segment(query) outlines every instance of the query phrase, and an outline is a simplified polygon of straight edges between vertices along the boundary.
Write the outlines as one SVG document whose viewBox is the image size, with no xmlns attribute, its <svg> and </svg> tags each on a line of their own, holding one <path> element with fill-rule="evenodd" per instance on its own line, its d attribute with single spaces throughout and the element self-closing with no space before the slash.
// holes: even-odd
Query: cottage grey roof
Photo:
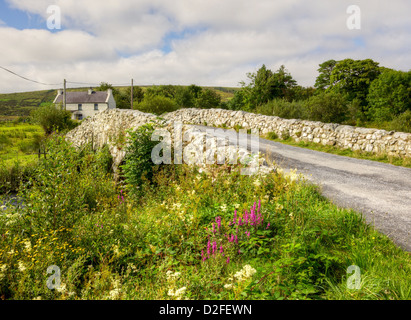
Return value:
<svg viewBox="0 0 411 320">
<path fill-rule="evenodd" d="M 66 92 L 66 103 L 69 104 L 76 104 L 97 103 L 106 103 L 108 96 L 108 92 L 106 91 L 98 91 L 96 92 L 92 91 L 94 92 L 90 94 L 87 92 Z M 63 94 L 59 94 L 56 99 L 54 103 L 62 103 L 63 101 Z"/>
</svg>

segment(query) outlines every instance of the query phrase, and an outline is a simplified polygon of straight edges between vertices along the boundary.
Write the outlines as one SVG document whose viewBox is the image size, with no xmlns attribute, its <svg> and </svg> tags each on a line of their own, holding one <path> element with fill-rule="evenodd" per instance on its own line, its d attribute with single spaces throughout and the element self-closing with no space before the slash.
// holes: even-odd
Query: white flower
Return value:
<svg viewBox="0 0 411 320">
<path fill-rule="evenodd" d="M 242 270 L 241 270 L 234 275 L 235 278 L 240 282 L 244 281 L 252 277 L 256 272 L 256 270 L 249 265 L 245 265 Z"/>
<path fill-rule="evenodd" d="M 25 241 L 24 244 L 27 251 L 31 251 L 31 245 L 30 241 Z"/>
<path fill-rule="evenodd" d="M 258 187 L 262 184 L 261 183 L 258 178 L 257 180 L 255 180 L 253 184 L 257 187 Z"/>
<path fill-rule="evenodd" d="M 225 283 L 224 288 L 229 289 L 231 289 L 233 286 L 233 284 L 226 284 Z"/>
<path fill-rule="evenodd" d="M 26 269 L 26 268 L 22 262 L 20 261 L 18 265 L 18 268 L 20 272 L 24 272 Z"/>
<path fill-rule="evenodd" d="M 175 295 L 178 300 L 180 300 L 182 298 L 186 291 L 186 287 L 183 287 L 175 291 Z"/>
<path fill-rule="evenodd" d="M 67 291 L 66 286 L 66 284 L 62 283 L 64 284 L 62 284 L 57 288 L 56 289 L 57 291 L 63 294 Z"/>
</svg>

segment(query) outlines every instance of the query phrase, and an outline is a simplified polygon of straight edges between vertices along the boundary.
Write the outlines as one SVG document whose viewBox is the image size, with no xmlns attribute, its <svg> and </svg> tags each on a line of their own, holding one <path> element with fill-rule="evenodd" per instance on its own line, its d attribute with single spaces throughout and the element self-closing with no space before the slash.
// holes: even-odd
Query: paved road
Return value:
<svg viewBox="0 0 411 320">
<path fill-rule="evenodd" d="M 296 169 L 305 175 L 307 179 L 322 187 L 322 194 L 340 207 L 351 208 L 362 213 L 368 223 L 373 225 L 377 229 L 388 236 L 398 245 L 411 253 L 411 169 L 377 162 L 346 157 L 290 146 L 260 138 L 260 152 L 266 154 L 280 166 L 285 169 Z M 216 134 L 217 137 L 225 137 L 220 134 Z M 202 130 L 207 127 L 197 126 Z M 230 134 L 237 134 L 232 130 Z"/>
</svg>

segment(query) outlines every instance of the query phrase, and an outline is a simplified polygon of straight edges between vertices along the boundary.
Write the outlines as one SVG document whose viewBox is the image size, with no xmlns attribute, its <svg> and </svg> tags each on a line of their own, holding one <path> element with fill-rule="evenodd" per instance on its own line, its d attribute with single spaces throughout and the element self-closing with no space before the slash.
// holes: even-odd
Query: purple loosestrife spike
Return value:
<svg viewBox="0 0 411 320">
<path fill-rule="evenodd" d="M 213 243 L 212 251 L 213 249 L 213 255 L 217 250 L 217 244 L 215 240 Z"/>
<path fill-rule="evenodd" d="M 220 246 L 220 253 L 223 253 L 224 252 L 223 247 L 224 246 Z"/>
<path fill-rule="evenodd" d="M 270 223 L 268 223 L 266 228 L 267 230 L 270 226 Z"/>
<path fill-rule="evenodd" d="M 261 208 L 261 201 L 259 198 L 258 209 L 257 211 L 260 212 Z"/>
<path fill-rule="evenodd" d="M 213 229 L 213 233 L 216 233 L 215 226 L 214 222 L 212 225 Z"/>
<path fill-rule="evenodd" d="M 207 247 L 207 254 L 210 255 L 211 244 L 209 240 L 208 242 Z"/>
<path fill-rule="evenodd" d="M 227 265 L 230 261 L 230 258 L 228 256 L 226 261 Z"/>
<path fill-rule="evenodd" d="M 235 243 L 238 244 L 238 238 L 236 234 L 235 239 Z"/>
</svg>

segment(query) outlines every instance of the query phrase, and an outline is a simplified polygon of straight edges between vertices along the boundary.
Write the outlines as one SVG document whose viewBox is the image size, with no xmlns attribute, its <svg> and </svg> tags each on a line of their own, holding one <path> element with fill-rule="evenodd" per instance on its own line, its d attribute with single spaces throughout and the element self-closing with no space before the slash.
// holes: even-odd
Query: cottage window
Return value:
<svg viewBox="0 0 411 320">
<path fill-rule="evenodd" d="M 94 110 L 98 110 L 98 105 L 96 102 L 94 105 Z"/>
<path fill-rule="evenodd" d="M 78 110 L 81 111 L 82 109 L 82 104 L 78 104 Z"/>
</svg>

